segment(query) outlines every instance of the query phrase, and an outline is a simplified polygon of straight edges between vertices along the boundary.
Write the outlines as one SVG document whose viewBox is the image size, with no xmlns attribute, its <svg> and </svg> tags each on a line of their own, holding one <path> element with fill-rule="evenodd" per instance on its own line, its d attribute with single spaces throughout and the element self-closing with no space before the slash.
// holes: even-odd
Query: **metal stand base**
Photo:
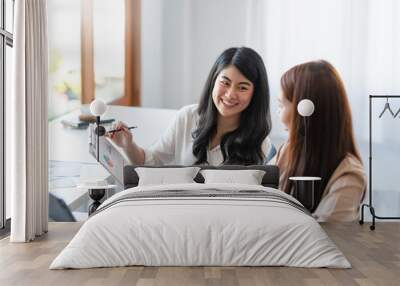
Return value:
<svg viewBox="0 0 400 286">
<path fill-rule="evenodd" d="M 400 219 L 400 217 L 384 217 L 378 216 L 375 214 L 375 210 L 374 207 L 369 204 L 364 204 L 362 205 L 361 214 L 361 219 L 359 220 L 359 224 L 362 225 L 364 224 L 364 207 L 368 207 L 372 216 L 372 225 L 370 225 L 370 230 L 375 230 L 375 220 L 378 219 L 383 219 L 381 220 L 390 219 Z"/>
<path fill-rule="evenodd" d="M 106 192 L 106 189 L 90 189 L 88 190 L 89 196 L 93 201 L 93 202 L 89 207 L 88 212 L 89 216 L 97 210 L 101 203 L 100 201 L 104 196 Z"/>
</svg>

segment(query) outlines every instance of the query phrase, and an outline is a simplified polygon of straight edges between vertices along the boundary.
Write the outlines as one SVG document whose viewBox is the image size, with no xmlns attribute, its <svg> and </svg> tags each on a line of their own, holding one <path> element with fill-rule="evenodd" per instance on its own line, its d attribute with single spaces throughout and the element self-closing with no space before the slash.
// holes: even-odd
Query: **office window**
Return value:
<svg viewBox="0 0 400 286">
<path fill-rule="evenodd" d="M 96 96 L 111 104 L 130 105 L 140 105 L 140 0 L 117 0 L 113 1 L 99 0 L 50 0 L 47 2 L 48 8 L 49 48 L 50 56 L 49 85 L 49 121 L 62 116 L 79 107 L 83 104 L 89 104 Z"/>
<path fill-rule="evenodd" d="M 81 51 L 80 18 L 81 0 L 52 0 L 47 2 L 48 8 L 48 24 L 49 46 L 49 76 L 48 119 L 51 120 L 71 111 L 79 107 L 81 100 Z"/>
<path fill-rule="evenodd" d="M 107 102 L 111 102 L 124 96 L 124 63 L 125 57 L 124 53 L 125 49 L 124 43 L 125 21 L 125 9 L 124 0 L 116 0 L 112 1 L 104 0 L 93 1 L 93 42 L 94 64 L 95 92 L 95 97 L 100 98 Z"/>
</svg>

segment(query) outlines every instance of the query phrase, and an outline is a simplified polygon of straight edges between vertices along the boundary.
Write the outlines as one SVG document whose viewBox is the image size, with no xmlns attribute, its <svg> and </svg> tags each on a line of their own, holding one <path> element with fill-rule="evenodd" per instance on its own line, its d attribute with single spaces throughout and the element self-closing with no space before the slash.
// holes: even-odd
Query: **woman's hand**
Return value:
<svg viewBox="0 0 400 286">
<path fill-rule="evenodd" d="M 124 149 L 128 149 L 132 146 L 133 142 L 133 137 L 131 133 L 126 124 L 120 121 L 116 122 L 118 123 L 113 124 L 112 130 L 113 129 L 121 129 L 121 131 L 118 131 L 110 133 L 106 133 L 106 136 L 112 140 L 116 145 Z"/>
<path fill-rule="evenodd" d="M 106 133 L 106 136 L 112 140 L 117 146 L 121 147 L 123 151 L 129 160 L 131 164 L 139 165 L 143 165 L 145 160 L 145 153 L 143 149 L 134 143 L 133 136 L 125 123 L 119 121 L 115 124 L 113 124 L 113 130 L 118 129 L 122 130 L 113 132 L 109 133 Z"/>
</svg>

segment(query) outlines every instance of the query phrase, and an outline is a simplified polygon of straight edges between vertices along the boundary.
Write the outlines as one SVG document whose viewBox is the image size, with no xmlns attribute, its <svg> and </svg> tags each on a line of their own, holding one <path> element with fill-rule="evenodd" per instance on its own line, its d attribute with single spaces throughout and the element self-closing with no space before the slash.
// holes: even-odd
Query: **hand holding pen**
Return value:
<svg viewBox="0 0 400 286">
<path fill-rule="evenodd" d="M 126 148 L 129 149 L 133 142 L 133 137 L 131 132 L 129 131 L 132 129 L 137 128 L 137 126 L 133 126 L 129 127 L 125 124 L 122 122 L 117 122 L 114 126 L 113 124 L 113 129 L 107 132 L 106 131 L 106 136 L 110 138 L 116 145 L 122 148 Z"/>
<path fill-rule="evenodd" d="M 107 133 L 112 133 L 122 131 L 125 129 L 123 128 L 119 128 L 115 129 L 107 131 Z M 129 127 L 125 128 L 129 130 L 137 128 L 137 126 L 131 126 Z"/>
</svg>

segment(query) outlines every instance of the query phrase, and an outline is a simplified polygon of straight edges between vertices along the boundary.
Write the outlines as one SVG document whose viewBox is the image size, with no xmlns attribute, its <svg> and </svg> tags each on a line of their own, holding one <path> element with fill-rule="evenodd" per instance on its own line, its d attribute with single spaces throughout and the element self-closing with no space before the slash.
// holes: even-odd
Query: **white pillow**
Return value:
<svg viewBox="0 0 400 286">
<path fill-rule="evenodd" d="M 257 185 L 261 185 L 264 176 L 266 172 L 262 170 L 227 170 L 209 169 L 199 171 L 206 181 L 203 183 L 229 183 L 244 184 Z"/>
<path fill-rule="evenodd" d="M 134 169 L 138 175 L 139 179 L 138 186 L 155 185 L 175 184 L 194 183 L 194 179 L 200 169 L 199 167 L 194 167 L 172 168 L 154 168 L 138 167 Z"/>
</svg>

